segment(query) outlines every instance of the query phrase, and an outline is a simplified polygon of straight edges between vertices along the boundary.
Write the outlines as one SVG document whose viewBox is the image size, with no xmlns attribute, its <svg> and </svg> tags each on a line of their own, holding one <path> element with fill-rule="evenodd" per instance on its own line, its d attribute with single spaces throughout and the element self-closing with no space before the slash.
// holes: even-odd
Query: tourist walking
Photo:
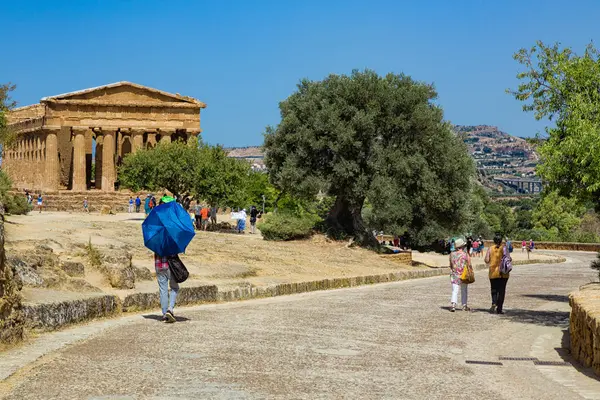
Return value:
<svg viewBox="0 0 600 400">
<path fill-rule="evenodd" d="M 209 208 L 207 207 L 203 207 L 200 212 L 201 222 L 201 224 L 203 231 L 206 231 L 209 220 Z"/>
<path fill-rule="evenodd" d="M 140 195 L 138 195 L 135 200 L 136 213 L 138 213 L 140 212 L 141 200 L 139 196 Z"/>
<path fill-rule="evenodd" d="M 250 214 L 251 234 L 255 234 L 256 230 L 256 224 L 257 220 L 258 212 L 257 208 L 253 205 L 251 207 Z"/>
<path fill-rule="evenodd" d="M 506 287 L 509 277 L 509 273 L 501 273 L 501 265 L 503 256 L 505 252 L 508 256 L 508 249 L 502 245 L 502 237 L 500 234 L 496 234 L 493 239 L 494 245 L 489 248 L 484 259 L 489 268 L 489 276 L 491 289 L 492 305 L 490 309 L 491 313 L 503 314 L 503 306 L 505 298 Z"/>
<path fill-rule="evenodd" d="M 245 229 L 247 215 L 245 209 L 244 209 L 240 212 L 239 213 L 239 218 L 237 222 L 237 227 L 238 233 L 244 233 Z"/>
<path fill-rule="evenodd" d="M 134 201 L 132 197 L 130 196 L 128 203 L 128 213 L 133 213 L 134 207 Z"/>
<path fill-rule="evenodd" d="M 450 275 L 452 287 L 451 302 L 450 312 L 455 312 L 458 299 L 458 291 L 461 290 L 461 303 L 463 311 L 470 311 L 468 304 L 468 280 L 462 280 L 463 272 L 472 274 L 471 259 L 466 249 L 466 241 L 461 238 L 459 238 L 454 241 L 455 251 L 451 252 L 449 257 L 451 273 Z M 471 270 L 465 271 L 466 268 Z"/>
<path fill-rule="evenodd" d="M 533 240 L 534 239 L 530 239 L 529 246 L 529 251 L 533 251 L 535 246 L 535 244 Z"/>
<path fill-rule="evenodd" d="M 179 285 L 171 276 L 167 257 L 164 257 L 154 253 L 155 268 L 157 280 L 159 288 L 159 294 L 162 313 L 163 314 L 162 321 L 168 323 L 172 323 L 176 321 L 173 311 L 176 302 L 176 298 L 179 290 Z M 169 294 L 169 286 L 171 290 Z"/>
<path fill-rule="evenodd" d="M 214 206 L 210 208 L 210 219 L 211 225 L 216 225 L 217 223 L 217 217 L 218 207 Z"/>
<path fill-rule="evenodd" d="M 197 230 L 201 230 L 202 229 L 201 222 L 201 212 L 202 208 L 200 204 L 199 204 L 197 200 L 194 208 L 195 226 L 195 227 Z"/>
<path fill-rule="evenodd" d="M 148 216 L 151 210 L 150 204 L 151 200 L 151 195 L 149 194 L 147 194 L 147 196 L 145 200 L 144 205 L 145 215 Z"/>
<path fill-rule="evenodd" d="M 84 212 L 89 213 L 89 206 L 87 197 L 84 197 L 83 204 Z"/>
<path fill-rule="evenodd" d="M 522 252 L 525 252 L 526 250 L 527 244 L 526 240 L 522 240 Z"/>
<path fill-rule="evenodd" d="M 42 212 L 43 202 L 43 198 L 41 192 L 38 196 L 37 201 L 37 206 L 39 210 L 39 214 L 40 213 Z"/>
</svg>

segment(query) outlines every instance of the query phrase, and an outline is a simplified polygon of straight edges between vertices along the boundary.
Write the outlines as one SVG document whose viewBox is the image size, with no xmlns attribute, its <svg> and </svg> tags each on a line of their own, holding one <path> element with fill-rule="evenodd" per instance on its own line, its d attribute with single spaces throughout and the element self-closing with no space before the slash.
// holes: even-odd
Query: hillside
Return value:
<svg viewBox="0 0 600 400">
<path fill-rule="evenodd" d="M 522 138 L 512 136 L 494 126 L 483 125 L 471 126 L 456 125 L 454 128 L 457 133 L 464 135 L 464 140 L 477 166 L 481 183 L 493 192 L 500 193 L 513 193 L 514 189 L 500 185 L 492 179 L 498 177 L 535 178 L 535 170 L 539 157 L 532 145 Z"/>
<path fill-rule="evenodd" d="M 539 158 L 533 146 L 524 139 L 510 135 L 494 126 L 482 125 L 467 126 L 463 125 L 455 125 L 454 129 L 457 134 L 464 135 L 464 141 L 467 145 L 469 152 L 476 162 L 480 182 L 494 193 L 513 193 L 514 189 L 494 183 L 494 177 L 534 178 L 536 166 Z M 265 170 L 263 149 L 259 146 L 250 146 L 225 149 L 230 157 L 246 159 L 252 163 L 254 168 L 258 170 Z"/>
</svg>

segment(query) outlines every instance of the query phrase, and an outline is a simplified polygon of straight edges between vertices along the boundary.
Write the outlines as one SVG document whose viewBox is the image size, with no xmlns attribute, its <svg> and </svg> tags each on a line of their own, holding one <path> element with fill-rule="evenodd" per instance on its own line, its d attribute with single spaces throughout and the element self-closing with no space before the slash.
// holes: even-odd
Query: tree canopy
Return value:
<svg viewBox="0 0 600 400">
<path fill-rule="evenodd" d="M 441 231 L 455 229 L 464 219 L 469 193 L 470 180 L 474 173 L 473 163 L 462 140 L 453 133 L 450 125 L 444 122 L 442 109 L 434 103 L 437 95 L 432 85 L 416 81 L 405 75 L 388 74 L 384 78 L 369 70 L 363 72 L 355 71 L 350 75 L 331 75 L 322 81 L 302 80 L 293 94 L 280 104 L 281 122 L 277 127 L 267 127 L 265 137 L 266 162 L 272 183 L 283 192 L 302 197 L 310 197 L 320 193 L 336 197 L 326 221 L 330 228 L 353 236 L 362 245 L 376 246 L 376 241 L 365 225 L 362 214 L 364 204 L 367 199 L 372 208 L 372 217 L 382 224 L 393 224 L 407 228 L 416 242 L 424 243 L 437 238 Z"/>
<path fill-rule="evenodd" d="M 541 162 L 537 168 L 537 172 L 550 186 L 550 190 L 557 189 L 564 195 L 573 195 L 583 200 L 593 200 L 597 208 L 600 204 L 600 117 L 600 60 L 598 51 L 592 44 L 588 45 L 583 55 L 578 55 L 569 48 L 563 48 L 558 44 L 548 46 L 539 41 L 529 49 L 522 49 L 514 55 L 515 60 L 523 66 L 525 70 L 517 75 L 522 82 L 515 91 L 510 91 L 516 99 L 524 102 L 523 109 L 534 113 L 536 119 L 548 118 L 556 124 L 546 129 L 548 137 L 539 147 Z"/>
<path fill-rule="evenodd" d="M 155 148 L 140 151 L 126 156 L 119 170 L 119 180 L 121 185 L 136 191 L 143 190 L 155 191 L 165 189 L 182 199 L 183 204 L 187 207 L 192 198 L 205 201 L 213 206 L 219 206 L 240 207 L 247 206 L 246 182 L 251 172 L 249 164 L 243 160 L 228 158 L 223 148 L 200 143 L 191 139 L 188 144 L 180 141 L 165 144 L 160 142 Z"/>
<path fill-rule="evenodd" d="M 9 131 L 7 122 L 6 113 L 16 106 L 16 102 L 11 99 L 10 94 L 16 87 L 15 85 L 9 83 L 7 84 L 1 84 L 0 87 L 0 143 L 4 144 L 11 141 L 11 135 Z"/>
</svg>

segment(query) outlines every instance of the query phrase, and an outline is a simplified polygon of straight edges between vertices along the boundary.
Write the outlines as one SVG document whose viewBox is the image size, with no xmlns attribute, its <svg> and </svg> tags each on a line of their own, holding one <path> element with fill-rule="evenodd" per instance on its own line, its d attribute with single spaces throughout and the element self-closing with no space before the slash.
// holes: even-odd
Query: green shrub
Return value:
<svg viewBox="0 0 600 400">
<path fill-rule="evenodd" d="M 306 238 L 312 235 L 314 227 L 321 220 L 317 215 L 307 213 L 300 215 L 284 212 L 272 214 L 266 215 L 258 225 L 258 228 L 261 232 L 264 239 L 267 240 L 282 241 Z"/>
<path fill-rule="evenodd" d="M 15 215 L 20 214 L 25 214 L 31 210 L 31 206 L 27 202 L 27 200 L 24 195 L 16 195 L 6 194 L 3 198 L 5 210 L 6 213 Z"/>
</svg>

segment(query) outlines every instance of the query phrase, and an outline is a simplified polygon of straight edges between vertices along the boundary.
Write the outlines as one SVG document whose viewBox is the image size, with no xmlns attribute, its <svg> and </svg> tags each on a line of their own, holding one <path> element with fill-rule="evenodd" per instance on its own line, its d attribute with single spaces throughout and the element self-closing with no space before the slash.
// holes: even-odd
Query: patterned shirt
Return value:
<svg viewBox="0 0 600 400">
<path fill-rule="evenodd" d="M 162 257 L 155 253 L 154 256 L 155 265 L 155 269 L 158 271 L 163 271 L 169 268 L 167 257 Z"/>
<path fill-rule="evenodd" d="M 470 262 L 470 257 L 466 252 L 460 249 L 451 253 L 449 259 L 450 259 L 451 271 L 450 277 L 453 284 L 460 284 L 462 283 L 461 279 L 460 279 L 464 269 Z"/>
</svg>

